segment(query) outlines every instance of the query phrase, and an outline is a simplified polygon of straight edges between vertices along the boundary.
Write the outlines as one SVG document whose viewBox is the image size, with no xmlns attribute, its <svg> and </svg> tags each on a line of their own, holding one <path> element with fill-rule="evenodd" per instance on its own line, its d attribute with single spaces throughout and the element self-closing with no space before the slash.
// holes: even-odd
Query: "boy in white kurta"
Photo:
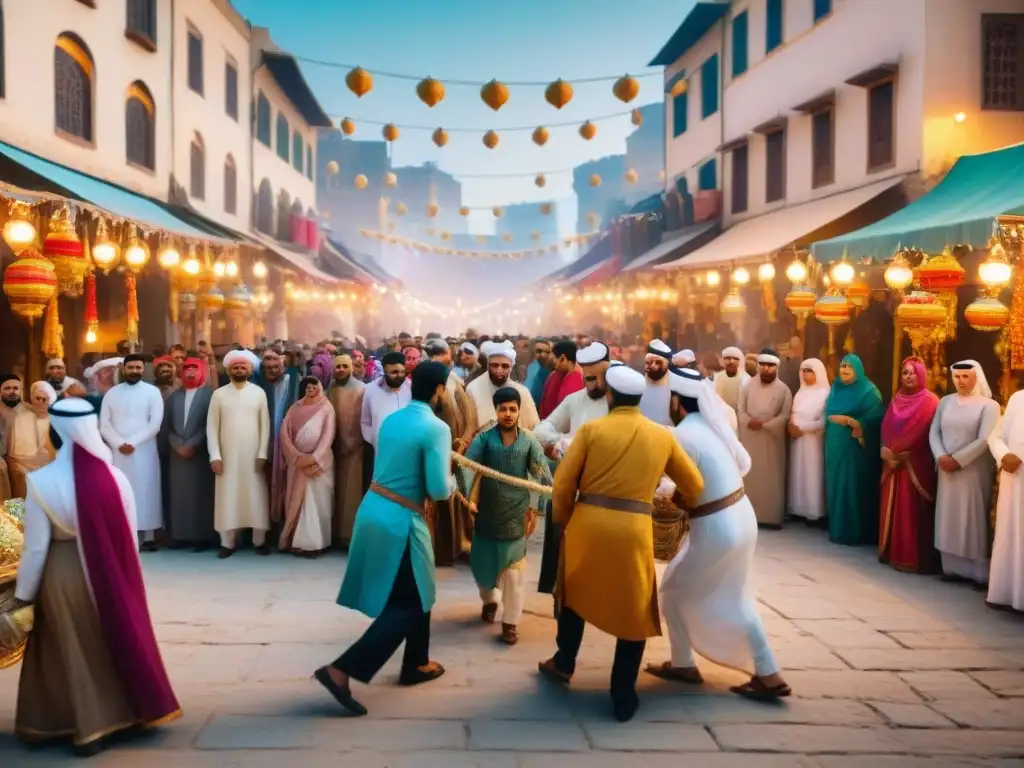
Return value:
<svg viewBox="0 0 1024 768">
<path fill-rule="evenodd" d="M 216 476 L 214 526 L 221 538 L 220 559 L 230 557 L 236 549 L 236 534 L 239 529 L 251 529 L 253 545 L 259 555 L 270 554 L 264 538 L 270 526 L 269 496 L 264 469 L 266 464 L 270 432 L 270 417 L 266 394 L 261 388 L 248 382 L 254 366 L 247 355 L 233 350 L 224 357 L 224 366 L 231 379 L 229 384 L 216 390 L 211 399 L 207 424 L 207 438 L 211 467 Z"/>
<path fill-rule="evenodd" d="M 142 381 L 145 365 L 141 355 L 129 355 L 124 358 L 122 374 L 124 381 L 108 391 L 102 400 L 99 423 L 100 433 L 113 454 L 113 465 L 124 473 L 132 486 L 136 503 L 138 531 L 146 551 L 156 550 L 155 533 L 164 527 L 161 487 L 161 471 L 157 440 L 163 421 L 164 401 L 158 388 Z"/>
<path fill-rule="evenodd" d="M 1024 454 L 1024 392 L 1020 391 L 1011 396 L 1002 419 L 989 438 L 989 447 L 1001 471 L 996 513 L 995 536 L 992 554 L 987 601 L 990 606 L 997 608 L 1010 608 L 1017 611 L 1024 611 L 1024 486 L 1021 479 L 1022 458 Z"/>
</svg>

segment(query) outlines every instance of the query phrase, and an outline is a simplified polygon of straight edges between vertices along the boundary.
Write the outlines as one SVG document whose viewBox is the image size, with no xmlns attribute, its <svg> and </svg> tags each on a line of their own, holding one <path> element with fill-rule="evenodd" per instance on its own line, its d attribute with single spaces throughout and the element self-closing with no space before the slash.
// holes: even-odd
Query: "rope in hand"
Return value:
<svg viewBox="0 0 1024 768">
<path fill-rule="evenodd" d="M 451 455 L 453 461 L 466 468 L 496 481 L 545 496 L 551 496 L 553 488 L 529 480 L 507 475 L 475 462 L 458 453 L 453 451 Z"/>
</svg>

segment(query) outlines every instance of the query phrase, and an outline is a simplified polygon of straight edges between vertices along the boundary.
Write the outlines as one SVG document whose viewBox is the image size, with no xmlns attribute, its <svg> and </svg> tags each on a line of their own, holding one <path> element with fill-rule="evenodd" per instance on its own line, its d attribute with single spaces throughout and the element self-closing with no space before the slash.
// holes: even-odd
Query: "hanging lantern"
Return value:
<svg viewBox="0 0 1024 768">
<path fill-rule="evenodd" d="M 492 207 L 493 216 L 496 218 L 500 218 L 503 217 L 505 212 L 503 207 L 499 206 Z"/>
<path fill-rule="evenodd" d="M 638 173 L 634 169 L 630 169 L 625 172 L 624 177 L 625 181 L 629 184 L 636 184 L 638 180 Z"/>
<path fill-rule="evenodd" d="M 485 146 L 490 149 L 494 149 L 499 143 L 499 136 L 494 130 L 489 130 L 484 135 L 482 141 Z"/>
<path fill-rule="evenodd" d="M 997 241 L 990 249 L 989 255 L 978 267 L 979 278 L 989 291 L 997 295 L 1009 284 L 1012 277 L 1012 267 L 1009 262 L 1004 247 Z"/>
<path fill-rule="evenodd" d="M 395 142 L 399 137 L 400 133 L 398 127 L 391 123 L 387 123 L 382 129 L 383 138 L 388 142 Z"/>
<path fill-rule="evenodd" d="M 549 132 L 547 128 L 541 126 L 534 129 L 532 136 L 532 141 L 538 146 L 544 146 L 547 142 L 549 138 Z"/>
<path fill-rule="evenodd" d="M 946 321 L 946 308 L 935 295 L 924 291 L 915 291 L 904 297 L 896 309 L 895 316 L 897 324 L 902 327 L 910 338 L 913 346 L 916 349 L 937 338 Z"/>
<path fill-rule="evenodd" d="M 540 214 L 546 216 L 551 215 L 553 208 L 552 203 L 542 203 L 539 208 Z"/>
<path fill-rule="evenodd" d="M 688 81 L 684 78 L 680 78 L 670 86 L 669 94 L 674 98 L 680 96 L 687 92 L 688 88 Z"/>
<path fill-rule="evenodd" d="M 329 176 L 336 176 L 340 171 L 340 167 L 337 161 L 331 160 L 326 165 L 326 170 Z"/>
<path fill-rule="evenodd" d="M 502 83 L 493 79 L 483 86 L 480 93 L 482 101 L 497 112 L 506 103 L 509 97 L 509 92 L 507 87 Z"/>
<path fill-rule="evenodd" d="M 266 265 L 263 261 L 257 261 L 253 266 L 252 271 L 254 278 L 260 281 L 266 280 L 268 273 L 268 269 Z"/>
<path fill-rule="evenodd" d="M 370 92 L 373 86 L 373 79 L 371 75 L 360 67 L 357 66 L 346 75 L 345 82 L 347 87 L 359 98 Z"/>
<path fill-rule="evenodd" d="M 602 177 L 598 174 L 592 174 L 589 178 L 589 185 L 592 187 L 600 187 L 602 183 Z"/>
<path fill-rule="evenodd" d="M 61 205 L 52 213 L 49 231 L 43 243 L 43 256 L 49 259 L 54 265 L 58 281 L 58 292 L 74 299 L 82 295 L 84 279 L 89 266 L 82 243 L 75 230 L 69 205 Z"/>
<path fill-rule="evenodd" d="M 418 96 L 428 107 L 432 108 L 442 101 L 445 97 L 445 89 L 442 83 L 428 76 L 417 84 L 416 88 L 416 92 Z"/>
<path fill-rule="evenodd" d="M 433 132 L 432 137 L 433 143 L 440 148 L 445 146 L 448 141 L 448 135 L 446 131 L 439 127 Z"/>
<path fill-rule="evenodd" d="M 917 280 L 922 290 L 934 292 L 952 292 L 964 284 L 965 278 L 965 269 L 947 248 L 940 255 L 926 259 L 917 270 Z"/>
<path fill-rule="evenodd" d="M 426 213 L 429 218 L 434 218 L 438 215 L 439 211 L 439 205 L 431 203 L 427 206 Z"/>
<path fill-rule="evenodd" d="M 776 272 L 774 265 L 770 262 L 765 262 L 760 265 L 758 269 L 758 280 L 762 283 L 768 283 L 774 279 Z"/>
<path fill-rule="evenodd" d="M 818 321 L 830 326 L 842 324 L 850 320 L 851 309 L 850 304 L 846 297 L 838 293 L 831 293 L 818 298 L 814 306 L 814 315 Z"/>
<path fill-rule="evenodd" d="M 187 275 L 191 277 L 197 276 L 201 270 L 201 263 L 197 256 L 195 243 L 189 244 L 188 254 L 182 264 L 182 271 Z"/>
<path fill-rule="evenodd" d="M 116 266 L 121 250 L 108 234 L 105 220 L 100 217 L 97 227 L 96 237 L 91 249 L 93 261 L 106 275 Z"/>
<path fill-rule="evenodd" d="M 901 253 L 897 253 L 884 272 L 884 279 L 888 287 L 894 291 L 902 291 L 909 287 L 912 283 L 914 278 L 913 270 L 905 256 Z"/>
<path fill-rule="evenodd" d="M 545 91 L 545 100 L 557 109 L 561 109 L 569 103 L 573 97 L 573 89 L 571 85 L 560 78 L 548 85 Z"/>
<path fill-rule="evenodd" d="M 385 186 L 392 188 L 396 187 L 398 182 L 398 178 L 396 174 L 390 172 L 385 174 L 384 181 Z"/>
<path fill-rule="evenodd" d="M 400 216 L 407 214 L 408 209 L 407 205 L 403 202 L 399 202 L 396 206 L 396 214 Z"/>
<path fill-rule="evenodd" d="M 538 174 L 535 178 L 535 185 L 539 188 L 543 188 L 546 184 L 546 178 L 544 174 Z"/>
<path fill-rule="evenodd" d="M 785 295 L 784 304 L 788 310 L 798 318 L 802 319 L 807 317 L 815 308 L 816 296 L 814 292 L 804 285 L 796 285 Z"/>
<path fill-rule="evenodd" d="M 579 127 L 579 135 L 585 140 L 590 141 L 596 136 L 597 128 L 591 121 L 587 120 Z"/>
<path fill-rule="evenodd" d="M 345 117 L 340 123 L 340 128 L 344 135 L 350 136 L 350 135 L 354 134 L 356 128 L 355 123 L 352 119 Z"/>
<path fill-rule="evenodd" d="M 625 75 L 614 82 L 612 91 L 616 98 L 625 103 L 631 102 L 638 96 L 640 89 L 638 81 L 629 75 Z"/>
<path fill-rule="evenodd" d="M 232 316 L 236 317 L 244 314 L 252 307 L 253 297 L 247 286 L 243 283 L 239 283 L 230 289 L 224 298 L 224 308 L 225 312 Z"/>
<path fill-rule="evenodd" d="M 723 317 L 730 318 L 734 317 L 745 312 L 746 307 L 743 299 L 738 290 L 734 288 L 723 298 L 719 308 Z"/>
<path fill-rule="evenodd" d="M 461 216 L 466 217 L 470 215 L 470 208 L 467 206 L 460 206 L 459 212 Z"/>
<path fill-rule="evenodd" d="M 179 293 L 178 302 L 179 311 L 185 313 L 194 312 L 198 307 L 198 298 L 196 293 L 189 291 L 184 291 Z"/>
<path fill-rule="evenodd" d="M 853 282 L 856 276 L 856 272 L 853 266 L 846 260 L 846 256 L 844 251 L 843 258 L 832 266 L 830 270 L 830 277 L 832 281 L 841 288 L 848 286 Z"/>
<path fill-rule="evenodd" d="M 870 302 L 871 290 L 868 284 L 863 280 L 857 279 L 846 288 L 845 294 L 854 308 L 861 309 L 867 307 Z"/>
<path fill-rule="evenodd" d="M 505 233 L 502 238 L 505 243 L 511 243 L 513 240 L 513 235 L 510 233 Z"/>
<path fill-rule="evenodd" d="M 981 331 L 996 331 L 1002 329 L 1010 319 L 1010 310 L 997 299 L 992 297 L 980 297 L 965 307 L 964 316 L 971 328 Z"/>
<path fill-rule="evenodd" d="M 643 116 L 639 108 L 634 108 L 631 112 L 631 123 L 635 126 L 640 127 L 643 123 Z"/>
<path fill-rule="evenodd" d="M 130 228 L 129 242 L 124 251 L 124 260 L 125 264 L 133 273 L 137 274 L 145 267 L 149 260 L 150 256 L 149 248 L 143 240 L 139 237 L 134 223 Z"/>
<path fill-rule="evenodd" d="M 89 272 L 85 280 L 85 303 L 83 319 L 86 329 L 85 340 L 87 344 L 95 344 L 98 338 L 99 327 L 96 291 L 96 281 L 94 272 Z"/>
<path fill-rule="evenodd" d="M 368 184 L 367 176 L 360 174 L 354 177 L 354 185 L 357 189 L 361 190 L 366 188 Z"/>
<path fill-rule="evenodd" d="M 42 316 L 47 306 L 57 293 L 57 276 L 53 264 L 33 250 L 24 250 L 20 258 L 7 267 L 3 276 L 3 290 L 8 299 L 12 312 L 24 321 L 31 324 Z"/>
<path fill-rule="evenodd" d="M 732 282 L 740 286 L 744 286 L 748 284 L 750 280 L 750 272 L 744 267 L 737 267 L 733 272 L 731 276 Z"/>
<path fill-rule="evenodd" d="M 785 272 L 787 279 L 795 286 L 801 286 L 806 283 L 809 273 L 806 264 L 798 258 L 794 258 L 787 266 Z"/>
<path fill-rule="evenodd" d="M 16 256 L 35 243 L 37 232 L 33 219 L 33 210 L 27 203 L 12 199 L 9 204 L 9 212 L 8 219 L 4 225 L 2 233 L 3 238 Z"/>
<path fill-rule="evenodd" d="M 174 270 L 181 263 L 181 255 L 171 239 L 164 239 L 158 250 L 157 257 L 157 261 L 160 267 L 166 271 Z"/>
<path fill-rule="evenodd" d="M 222 291 L 217 287 L 215 282 L 211 281 L 206 281 L 201 287 L 197 297 L 199 307 L 209 312 L 217 312 L 224 308 L 225 301 L 225 297 Z"/>
</svg>

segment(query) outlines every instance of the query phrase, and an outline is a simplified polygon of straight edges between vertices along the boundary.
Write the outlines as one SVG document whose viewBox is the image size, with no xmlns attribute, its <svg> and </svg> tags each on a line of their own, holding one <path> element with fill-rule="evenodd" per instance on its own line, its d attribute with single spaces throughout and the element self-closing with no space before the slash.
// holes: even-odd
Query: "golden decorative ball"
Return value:
<svg viewBox="0 0 1024 768">
<path fill-rule="evenodd" d="M 460 215 L 464 217 L 469 216 L 470 212 L 470 208 L 467 206 L 461 206 L 459 210 Z"/>
<path fill-rule="evenodd" d="M 507 86 L 497 80 L 493 79 L 483 86 L 480 93 L 482 101 L 497 112 L 508 101 L 509 93 Z"/>
<path fill-rule="evenodd" d="M 340 126 L 341 131 L 346 135 L 350 135 L 354 134 L 356 127 L 355 122 L 351 119 L 346 117 L 341 121 Z"/>
<path fill-rule="evenodd" d="M 634 169 L 630 169 L 625 172 L 624 177 L 625 181 L 630 184 L 636 184 L 638 180 L 638 173 Z"/>
<path fill-rule="evenodd" d="M 446 131 L 439 127 L 432 133 L 432 140 L 435 145 L 440 148 L 445 146 L 448 141 L 448 135 Z"/>
<path fill-rule="evenodd" d="M 574 91 L 570 84 L 560 78 L 548 85 L 545 91 L 545 100 L 557 109 L 561 109 L 569 103 L 573 97 Z"/>
<path fill-rule="evenodd" d="M 399 138 L 400 133 L 398 127 L 391 123 L 387 123 L 382 130 L 382 134 L 385 140 L 389 142 L 393 142 Z"/>
<path fill-rule="evenodd" d="M 337 175 L 340 171 L 340 167 L 337 161 L 331 160 L 326 165 L 326 170 L 328 174 L 332 176 Z"/>
<path fill-rule="evenodd" d="M 493 215 L 495 218 L 499 218 L 503 217 L 505 212 L 503 207 L 499 206 L 495 206 L 492 210 Z"/>
<path fill-rule="evenodd" d="M 482 139 L 484 145 L 490 149 L 494 149 L 499 143 L 500 139 L 498 134 L 494 130 L 489 130 L 484 135 Z"/>
<path fill-rule="evenodd" d="M 640 127 L 643 123 L 643 116 L 641 112 L 638 108 L 634 108 L 631 113 L 631 123 L 635 126 Z"/>
<path fill-rule="evenodd" d="M 538 174 L 535 178 L 535 185 L 539 188 L 543 188 L 546 184 L 546 178 L 544 174 Z"/>
<path fill-rule="evenodd" d="M 358 189 L 364 189 L 368 186 L 368 181 L 366 175 L 360 174 L 354 177 L 354 186 Z"/>
<path fill-rule="evenodd" d="M 602 177 L 598 174 L 592 174 L 589 178 L 589 185 L 592 187 L 597 187 L 601 186 L 602 182 Z"/>
<path fill-rule="evenodd" d="M 549 130 L 542 126 L 535 129 L 532 134 L 532 139 L 535 144 L 539 146 L 544 146 L 547 142 L 549 138 Z"/>
<path fill-rule="evenodd" d="M 597 128 L 593 123 L 588 120 L 579 127 L 579 133 L 582 138 L 587 141 L 591 140 L 596 136 Z"/>
<path fill-rule="evenodd" d="M 640 89 L 639 82 L 628 74 L 615 81 L 612 90 L 613 94 L 621 101 L 628 103 L 632 101 L 638 96 Z"/>
<path fill-rule="evenodd" d="M 419 82 L 416 87 L 417 96 L 430 108 L 435 106 L 445 98 L 445 89 L 442 83 L 430 77 L 427 77 Z"/>
<path fill-rule="evenodd" d="M 426 210 L 427 216 L 431 218 L 435 218 L 439 212 L 439 206 L 436 204 L 429 204 Z"/>
<path fill-rule="evenodd" d="M 371 75 L 360 67 L 355 67 L 346 76 L 345 81 L 348 88 L 359 98 L 372 90 L 373 84 L 373 79 Z"/>
</svg>

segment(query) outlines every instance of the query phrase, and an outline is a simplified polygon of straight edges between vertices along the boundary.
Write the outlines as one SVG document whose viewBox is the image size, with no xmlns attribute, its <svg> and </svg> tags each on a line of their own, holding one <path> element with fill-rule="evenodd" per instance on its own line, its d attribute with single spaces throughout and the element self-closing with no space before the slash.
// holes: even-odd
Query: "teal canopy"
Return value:
<svg viewBox="0 0 1024 768">
<path fill-rule="evenodd" d="M 941 182 L 929 192 L 895 213 L 871 225 L 838 237 L 813 244 L 812 249 L 817 260 L 827 262 L 839 259 L 845 250 L 852 259 L 867 257 L 880 261 L 891 257 L 899 246 L 917 248 L 929 253 L 941 252 L 946 245 L 968 245 L 985 248 L 991 236 L 993 221 L 1003 215 L 1024 215 L 1024 143 L 991 152 L 961 157 Z"/>
</svg>

